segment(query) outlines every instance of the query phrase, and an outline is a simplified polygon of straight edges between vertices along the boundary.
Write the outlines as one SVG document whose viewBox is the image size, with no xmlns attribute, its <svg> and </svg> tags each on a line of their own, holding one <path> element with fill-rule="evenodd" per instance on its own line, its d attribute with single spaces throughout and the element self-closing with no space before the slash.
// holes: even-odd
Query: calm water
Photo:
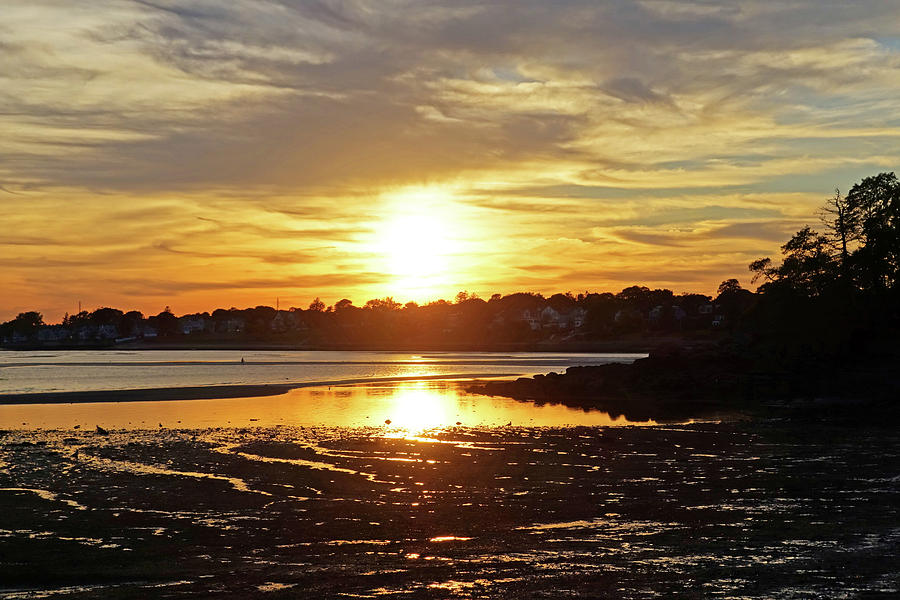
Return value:
<svg viewBox="0 0 900 600">
<path fill-rule="evenodd" d="M 616 425 L 633 424 L 623 418 L 615 419 L 605 412 L 589 411 L 558 405 L 539 405 L 505 398 L 466 393 L 464 381 L 426 380 L 299 388 L 282 395 L 247 398 L 233 398 L 206 400 L 17 405 L 0 405 L 0 429 L 93 429 L 98 425 L 108 429 L 129 429 L 236 427 L 307 426 L 352 427 L 380 426 L 388 433 L 417 434 L 423 430 L 436 427 L 513 425 L 517 426 Z"/>
<path fill-rule="evenodd" d="M 92 429 L 99 425 L 107 429 L 192 428 L 253 426 L 328 426 L 347 427 L 382 426 L 390 419 L 390 430 L 412 433 L 429 427 L 507 425 L 531 426 L 618 425 L 628 423 L 598 411 L 587 412 L 558 405 L 540 405 L 465 393 L 466 382 L 426 379 L 388 383 L 379 379 L 398 377 L 420 377 L 481 376 L 558 372 L 574 364 L 599 364 L 630 361 L 643 355 L 613 354 L 564 354 L 434 353 L 421 355 L 367 352 L 243 352 L 228 351 L 134 352 L 66 352 L 0 353 L 0 393 L 29 393 L 59 391 L 89 391 L 170 387 L 360 380 L 370 380 L 368 384 L 303 387 L 278 396 L 203 400 L 21 405 L 0 405 L 0 429 Z"/>
<path fill-rule="evenodd" d="M 20 352 L 0 351 L 0 394 L 133 389 L 171 387 L 332 381 L 401 377 L 468 375 L 516 375 L 562 371 L 569 366 L 629 362 L 646 355 L 634 354 L 485 353 L 427 353 L 275 351 L 50 351 Z"/>
</svg>

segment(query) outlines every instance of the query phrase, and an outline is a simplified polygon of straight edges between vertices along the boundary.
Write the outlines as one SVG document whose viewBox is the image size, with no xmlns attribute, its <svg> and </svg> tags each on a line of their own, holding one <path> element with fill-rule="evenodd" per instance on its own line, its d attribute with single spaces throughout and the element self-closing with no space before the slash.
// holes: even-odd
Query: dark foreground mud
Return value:
<svg viewBox="0 0 900 600">
<path fill-rule="evenodd" d="M 892 429 L 743 423 L 638 428 L 450 430 L 415 439 L 384 437 L 386 430 L 278 429 L 139 432 L 9 432 L 0 438 L 0 598 L 136 598 L 225 597 L 234 598 L 895 598 L 900 591 L 900 436 Z"/>
</svg>

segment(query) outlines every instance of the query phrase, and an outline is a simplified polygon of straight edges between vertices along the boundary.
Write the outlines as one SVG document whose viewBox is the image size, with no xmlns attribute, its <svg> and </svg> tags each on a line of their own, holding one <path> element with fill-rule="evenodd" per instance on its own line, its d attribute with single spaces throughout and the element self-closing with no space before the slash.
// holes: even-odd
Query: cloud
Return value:
<svg viewBox="0 0 900 600">
<path fill-rule="evenodd" d="M 793 228 L 782 223 L 762 222 L 746 222 L 744 223 L 735 223 L 718 227 L 707 233 L 707 237 L 716 239 L 731 238 L 749 239 L 773 242 L 782 242 L 787 240 L 793 232 Z"/>
<path fill-rule="evenodd" d="M 716 3 L 619 1 L 599 6 L 585 2 L 456 4 L 450 9 L 437 3 L 359 4 L 252 2 L 219 3 L 143 2 L 77 11 L 72 28 L 38 39 L 27 34 L 31 22 L 54 19 L 55 7 L 27 8 L 14 4 L 4 38 L 13 52 L 7 77 L 15 115 L 13 147 L 47 160 L 20 162 L 13 176 L 32 185 L 57 183 L 107 189 L 178 189 L 208 185 L 346 185 L 349 180 L 375 185 L 407 179 L 410 173 L 441 178 L 548 159 L 579 164 L 589 184 L 631 179 L 630 171 L 658 186 L 745 183 L 763 178 L 770 161 L 746 177 L 747 168 L 693 167 L 689 183 L 662 164 L 677 153 L 707 160 L 729 146 L 757 144 L 780 129 L 796 130 L 799 124 L 774 122 L 787 110 L 802 124 L 801 106 L 817 108 L 848 85 L 863 87 L 880 102 L 892 102 L 889 91 L 896 82 L 896 53 L 863 35 L 886 30 L 877 19 L 893 13 L 874 2 L 867 10 L 849 11 L 838 3 L 828 3 L 827 11 L 843 20 L 840 29 L 820 17 L 821 4 L 795 3 L 776 11 L 763 4 L 732 5 Z M 628 159 L 635 167 L 617 172 L 605 167 L 589 177 L 588 163 Z M 85 151 L 63 154 L 56 147 L 73 143 L 86 144 Z M 789 35 L 779 35 L 785 19 L 795 24 Z M 844 110 L 832 122 L 847 118 Z"/>
<path fill-rule="evenodd" d="M 780 234 L 813 217 L 817 202 L 863 175 L 900 165 L 900 48 L 895 39 L 900 7 L 888 2 L 663 0 L 446 2 L 401 0 L 395 2 L 107 0 L 78 5 L 10 0 L 0 26 L 0 200 L 5 290 L 16 288 L 39 266 L 48 280 L 101 280 L 113 286 L 135 272 L 153 282 L 168 277 L 200 303 L 203 282 L 256 281 L 277 287 L 292 276 L 328 284 L 316 274 L 341 272 L 347 278 L 333 281 L 362 295 L 379 283 L 372 249 L 365 247 L 386 218 L 390 191 L 425 185 L 453 190 L 451 205 L 461 216 L 457 240 L 468 252 L 446 286 L 477 279 L 504 292 L 531 283 L 515 265 L 532 262 L 550 287 L 616 281 L 590 278 L 580 265 L 616 262 L 608 271 L 629 280 L 681 272 L 687 282 L 720 279 L 727 260 L 740 266 L 746 245 L 777 250 Z M 670 263 L 672 250 L 703 267 L 689 268 Z"/>
<path fill-rule="evenodd" d="M 622 77 L 607 81 L 603 86 L 603 90 L 608 94 L 627 102 L 640 103 L 659 103 L 674 106 L 674 103 L 671 98 L 655 92 L 644 83 L 638 79 L 631 77 Z"/>
</svg>

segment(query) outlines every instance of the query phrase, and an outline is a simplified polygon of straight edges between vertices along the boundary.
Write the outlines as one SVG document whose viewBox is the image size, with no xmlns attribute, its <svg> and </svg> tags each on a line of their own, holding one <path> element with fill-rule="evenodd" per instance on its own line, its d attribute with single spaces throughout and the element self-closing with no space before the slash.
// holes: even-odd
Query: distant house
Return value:
<svg viewBox="0 0 900 600">
<path fill-rule="evenodd" d="M 579 307 L 575 307 L 567 311 L 559 311 L 547 305 L 541 312 L 541 321 L 543 328 L 548 329 L 567 330 L 579 328 L 583 326 L 586 315 L 586 311 Z"/>
<path fill-rule="evenodd" d="M 71 330 L 60 325 L 43 326 L 37 333 L 38 340 L 42 343 L 59 343 L 68 339 L 71 335 Z"/>
<path fill-rule="evenodd" d="M 270 328 L 273 332 L 282 333 L 293 331 L 303 331 L 308 329 L 308 326 L 303 319 L 300 311 L 292 311 L 278 310 L 270 324 Z"/>
<path fill-rule="evenodd" d="M 119 335 L 118 330 L 114 325 L 110 324 L 104 324 L 97 327 L 95 335 L 96 339 L 107 340 L 112 340 L 116 339 Z"/>
<path fill-rule="evenodd" d="M 29 341 L 28 336 L 22 334 L 22 333 L 14 331 L 8 340 L 14 344 L 21 344 Z"/>
<path fill-rule="evenodd" d="M 293 324 L 293 319 L 291 313 L 287 311 L 278 310 L 270 323 L 270 329 L 274 332 L 285 332 L 289 330 Z"/>
<path fill-rule="evenodd" d="M 561 315 L 558 311 L 547 305 L 540 313 L 540 320 L 542 328 L 549 329 L 556 329 L 560 328 Z"/>
<path fill-rule="evenodd" d="M 520 312 L 518 320 L 527 323 L 532 330 L 539 330 L 541 327 L 541 311 L 534 309 L 525 309 Z"/>
<path fill-rule="evenodd" d="M 71 333 L 71 337 L 80 342 L 90 342 L 100 340 L 114 340 L 119 337 L 119 333 L 117 327 L 111 324 L 96 325 L 92 324 L 83 324 L 76 327 Z"/>
<path fill-rule="evenodd" d="M 567 312 L 561 313 L 560 326 L 561 329 L 576 329 L 583 326 L 586 318 L 587 311 L 580 307 L 576 307 Z"/>
<path fill-rule="evenodd" d="M 658 305 L 649 311 L 648 318 L 651 323 L 657 323 L 663 319 L 667 309 L 669 309 L 671 318 L 675 321 L 680 321 L 686 318 L 687 314 L 680 306 L 674 305 L 668 306 Z"/>
<path fill-rule="evenodd" d="M 542 327 L 542 313 L 547 306 L 547 302 L 538 295 L 518 293 L 498 300 L 492 300 L 489 304 L 496 307 L 495 310 L 499 309 L 491 323 L 492 328 L 509 331 L 521 330 L 526 328 L 534 332 L 539 331 Z"/>
<path fill-rule="evenodd" d="M 178 319 L 179 323 L 179 328 L 184 335 L 187 335 L 198 332 L 203 332 L 206 326 L 206 322 L 204 318 L 199 316 L 183 316 Z"/>
<path fill-rule="evenodd" d="M 96 338 L 97 328 L 93 325 L 85 324 L 87 325 L 81 325 L 77 327 L 74 333 L 74 337 L 79 341 L 83 342 L 92 340 Z"/>
<path fill-rule="evenodd" d="M 216 333 L 240 333 L 246 328 L 246 322 L 244 318 L 235 316 L 217 322 L 215 326 Z"/>
</svg>

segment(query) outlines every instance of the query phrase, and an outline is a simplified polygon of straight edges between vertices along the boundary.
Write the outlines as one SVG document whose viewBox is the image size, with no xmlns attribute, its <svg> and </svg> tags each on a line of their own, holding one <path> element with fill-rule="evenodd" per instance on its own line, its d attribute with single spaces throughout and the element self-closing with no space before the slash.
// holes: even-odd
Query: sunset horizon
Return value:
<svg viewBox="0 0 900 600">
<path fill-rule="evenodd" d="M 747 279 L 746 264 L 760 256 L 777 254 L 781 242 L 805 224 L 815 224 L 822 201 L 872 173 L 895 170 L 898 160 L 900 39 L 894 30 L 895 8 L 872 2 L 865 11 L 836 3 L 797 3 L 787 6 L 662 1 L 532 4 L 342 4 L 110 2 L 104 7 L 12 2 L 0 31 L 5 50 L 0 196 L 5 212 L 0 244 L 0 321 L 33 309 L 56 321 L 77 307 L 122 306 L 153 314 L 168 305 L 185 314 L 217 306 L 294 305 L 391 296 L 401 302 L 449 299 L 462 289 L 478 293 L 615 291 L 632 284 L 711 294 L 724 278 Z"/>
<path fill-rule="evenodd" d="M 900 2 L 819 0 L 3 0 L 0 23 L 0 454 L 0 598 L 142 599 L 372 598 L 406 600 L 713 598 L 827 600 L 900 597 L 900 84 Z"/>
</svg>

